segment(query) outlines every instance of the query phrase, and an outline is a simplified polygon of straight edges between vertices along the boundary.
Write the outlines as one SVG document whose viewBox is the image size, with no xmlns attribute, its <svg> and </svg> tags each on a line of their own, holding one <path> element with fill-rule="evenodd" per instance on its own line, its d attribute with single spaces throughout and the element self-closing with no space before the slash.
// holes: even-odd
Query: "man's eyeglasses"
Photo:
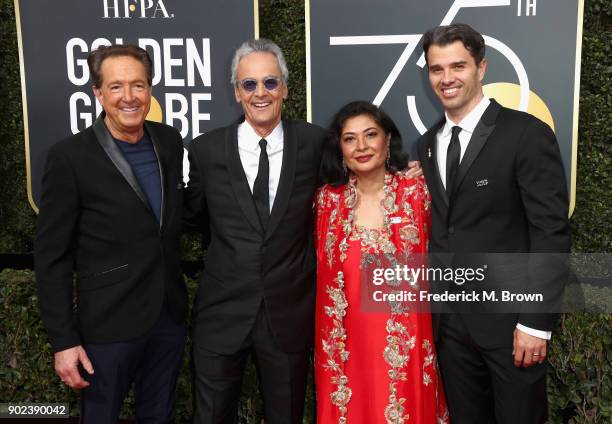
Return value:
<svg viewBox="0 0 612 424">
<path fill-rule="evenodd" d="M 277 89 L 281 83 L 281 79 L 277 77 L 270 76 L 263 78 L 262 82 L 264 86 L 267 91 L 273 91 Z M 258 80 L 250 78 L 248 78 L 238 81 L 238 84 L 247 92 L 254 92 L 257 88 Z"/>
</svg>

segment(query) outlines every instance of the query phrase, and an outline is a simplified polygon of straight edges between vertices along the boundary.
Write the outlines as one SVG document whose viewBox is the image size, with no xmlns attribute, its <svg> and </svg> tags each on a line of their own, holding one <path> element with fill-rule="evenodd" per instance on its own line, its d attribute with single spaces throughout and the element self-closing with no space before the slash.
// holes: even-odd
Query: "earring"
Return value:
<svg viewBox="0 0 612 424">
<path fill-rule="evenodd" d="M 388 170 L 390 166 L 390 146 L 388 145 L 386 158 L 385 163 Z"/>
<path fill-rule="evenodd" d="M 344 159 L 342 159 L 342 166 L 344 173 L 344 175 L 348 175 L 348 168 Z"/>
</svg>

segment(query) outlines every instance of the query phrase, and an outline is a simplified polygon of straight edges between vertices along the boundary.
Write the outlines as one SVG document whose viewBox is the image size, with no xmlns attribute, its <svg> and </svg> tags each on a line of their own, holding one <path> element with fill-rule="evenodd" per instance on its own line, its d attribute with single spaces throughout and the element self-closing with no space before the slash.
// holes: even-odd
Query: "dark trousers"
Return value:
<svg viewBox="0 0 612 424">
<path fill-rule="evenodd" d="M 156 324 L 146 335 L 132 341 L 106 344 L 86 344 L 84 347 L 94 368 L 94 374 L 90 376 L 85 372 L 86 379 L 92 384 L 81 392 L 81 422 L 87 424 L 97 423 L 104 424 L 116 423 L 125 397 L 133 383 L 136 408 L 136 415 L 138 423 L 169 423 L 174 422 L 176 393 L 176 383 L 181 366 L 187 329 L 185 324 L 177 324 L 170 317 L 164 307 Z"/>
<path fill-rule="evenodd" d="M 206 349 L 198 344 L 198 340 L 194 340 L 195 390 L 195 408 L 194 423 L 203 424 L 236 423 L 242 378 L 249 354 L 253 355 L 264 405 L 265 424 L 282 424 L 301 423 L 303 415 L 309 350 L 292 353 L 283 352 L 277 347 L 269 325 L 263 301 L 250 333 L 238 351 L 230 355 L 219 354 Z"/>
<path fill-rule="evenodd" d="M 509 345 L 497 348 L 481 348 L 471 337 L 460 315 L 442 314 L 437 341 L 438 358 L 452 424 L 540 424 L 546 422 L 547 414 L 546 382 L 547 362 L 527 368 L 514 367 L 512 351 L 512 334 L 508 335 Z"/>
</svg>

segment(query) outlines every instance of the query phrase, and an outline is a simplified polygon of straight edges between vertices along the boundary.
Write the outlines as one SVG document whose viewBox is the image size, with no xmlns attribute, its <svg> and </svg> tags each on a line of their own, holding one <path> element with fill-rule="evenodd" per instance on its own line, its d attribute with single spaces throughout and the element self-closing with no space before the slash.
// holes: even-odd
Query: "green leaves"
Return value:
<svg viewBox="0 0 612 424">
<path fill-rule="evenodd" d="M 612 164 L 612 145 L 610 133 L 610 122 L 612 122 L 612 81 L 610 74 L 612 52 L 612 3 L 608 0 L 586 0 L 585 5 L 584 30 L 582 53 L 578 154 L 578 165 L 575 213 L 571 220 L 573 236 L 573 250 L 577 252 L 612 252 L 612 178 L 611 174 Z"/>
<path fill-rule="evenodd" d="M 0 398 L 5 402 L 69 402 L 71 411 L 76 411 L 76 393 L 61 384 L 54 371 L 53 355 L 47 341 L 46 335 L 39 316 L 34 275 L 31 271 L 7 270 L 0 272 L 0 344 L 3 348 L 0 352 Z"/>
<path fill-rule="evenodd" d="M 579 313 L 563 315 L 559 331 L 553 334 L 550 358 L 552 370 L 549 374 L 549 383 L 548 387 L 551 419 L 553 423 L 562 422 L 563 413 L 572 417 L 571 423 L 607 423 L 612 421 L 612 411 L 610 403 L 612 396 L 612 375 L 610 356 L 612 349 L 612 338 L 610 332 L 612 325 L 612 316 L 608 314 Z"/>
</svg>

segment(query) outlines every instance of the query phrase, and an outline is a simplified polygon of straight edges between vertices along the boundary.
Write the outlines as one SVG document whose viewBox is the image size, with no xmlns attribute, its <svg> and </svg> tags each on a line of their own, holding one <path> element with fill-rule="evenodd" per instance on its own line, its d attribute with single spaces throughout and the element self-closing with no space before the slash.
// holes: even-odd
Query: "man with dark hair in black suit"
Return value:
<svg viewBox="0 0 612 424">
<path fill-rule="evenodd" d="M 147 52 L 137 46 L 115 45 L 94 50 L 88 58 L 94 93 L 105 111 L 91 127 L 54 145 L 49 151 L 42 182 L 42 195 L 35 242 L 35 264 L 41 313 L 55 355 L 55 370 L 64 383 L 81 391 L 81 420 L 85 423 L 116 423 L 124 399 L 133 383 L 136 403 L 136 414 L 139 421 L 166 423 L 174 421 L 175 387 L 182 360 L 186 333 L 187 294 L 180 266 L 180 240 L 182 205 L 182 141 L 178 131 L 166 125 L 145 121 L 151 99 L 152 64 Z M 76 315 L 73 306 L 74 271 L 76 275 Z"/>
<path fill-rule="evenodd" d="M 487 63 L 484 57 L 485 45 L 483 37 L 468 25 L 455 24 L 432 29 L 424 35 L 423 44 L 431 87 L 443 106 L 445 115 L 438 123 L 419 139 L 417 147 L 432 199 L 432 231 L 429 251 L 454 268 L 470 262 L 469 258 L 485 258 L 503 263 L 490 264 L 484 284 L 518 282 L 533 292 L 544 292 L 552 304 L 562 294 L 565 273 L 553 254 L 569 251 L 568 201 L 563 168 L 555 136 L 549 126 L 528 114 L 505 108 L 483 94 L 482 83 Z M 440 364 L 452 422 L 456 424 L 503 423 L 544 423 L 547 415 L 546 390 L 546 368 L 547 343 L 557 315 L 534 311 L 490 314 L 489 304 L 463 304 L 452 313 L 434 315 L 434 325 Z M 538 279 L 524 270 L 537 271 Z M 499 261 L 493 253 L 506 255 Z M 529 253 L 528 265 L 522 263 L 525 258 Z"/>
</svg>

